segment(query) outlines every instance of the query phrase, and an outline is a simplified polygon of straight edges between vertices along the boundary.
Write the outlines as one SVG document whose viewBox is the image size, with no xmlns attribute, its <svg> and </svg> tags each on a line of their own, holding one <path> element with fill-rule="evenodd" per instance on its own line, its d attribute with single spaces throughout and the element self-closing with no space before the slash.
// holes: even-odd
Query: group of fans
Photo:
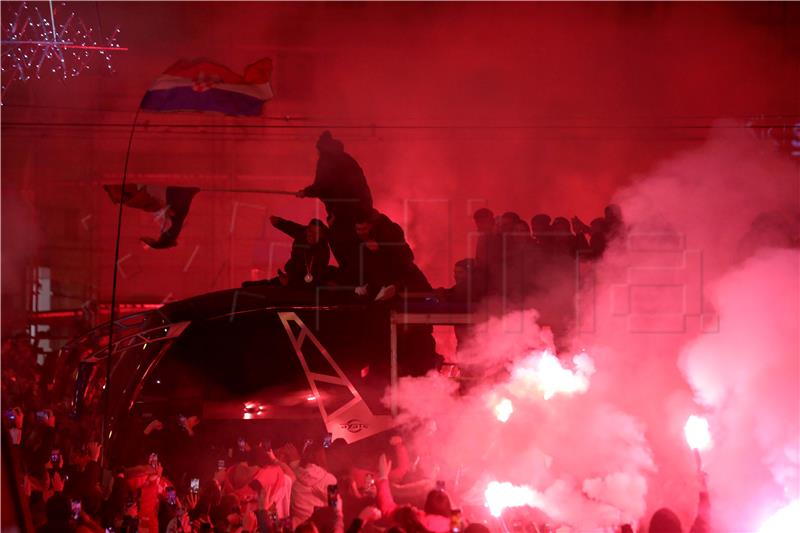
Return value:
<svg viewBox="0 0 800 533">
<path fill-rule="evenodd" d="M 10 446 L 13 460 L 24 465 L 23 500 L 28 502 L 31 525 L 38 532 L 125 533 L 380 533 L 486 533 L 498 529 L 510 532 L 561 530 L 536 509 L 518 509 L 505 513 L 502 522 L 490 517 L 482 505 L 457 505 L 444 482 L 438 479 L 438 468 L 412 452 L 399 435 L 375 439 L 367 449 L 325 436 L 298 442 L 295 437 L 279 445 L 269 438 L 233 436 L 202 428 L 206 423 L 194 416 L 150 421 L 138 439 L 151 451 L 141 454 L 141 464 L 116 468 L 105 476 L 100 465 L 101 445 L 72 432 L 70 419 L 47 410 L 28 414 L 16 407 L 5 423 L 13 442 Z M 666 508 L 653 515 L 647 533 L 683 533 L 678 517 Z M 709 506 L 707 490 L 702 488 L 698 518 L 690 531 L 707 533 Z M 614 533 L 633 532 L 631 526 L 623 525 Z M 200 451 L 210 440 L 223 444 Z M 164 439 L 152 438 L 162 432 Z"/>
<path fill-rule="evenodd" d="M 3 388 L 3 405 L 16 405 L 4 411 L 4 449 L 21 482 L 21 501 L 26 502 L 31 527 L 40 532 L 141 533 L 211 532 L 240 533 L 357 533 L 363 529 L 413 533 L 463 531 L 489 533 L 483 524 L 467 525 L 425 461 L 413 460 L 401 437 L 394 435 L 377 450 L 355 450 L 342 440 L 332 441 L 330 435 L 301 441 L 291 438 L 278 447 L 271 439 L 234 437 L 205 426 L 197 416 L 154 418 L 131 436 L 141 453 L 135 465 L 103 472 L 98 435 L 58 408 L 48 409 L 40 398 L 25 398 Z"/>
<path fill-rule="evenodd" d="M 316 143 L 319 155 L 314 183 L 296 193 L 299 198 L 319 198 L 326 207 L 327 223 L 315 218 L 305 225 L 274 216 L 269 219 L 272 225 L 294 240 L 289 260 L 275 278 L 253 282 L 245 282 L 243 286 L 271 285 L 295 288 L 313 288 L 325 285 L 352 287 L 359 296 L 372 298 L 377 301 L 390 300 L 398 291 L 421 292 L 433 290 L 428 281 L 414 262 L 414 256 L 400 226 L 373 207 L 372 196 L 363 171 L 355 160 L 345 152 L 341 142 L 333 138 L 329 132 L 324 132 Z M 338 264 L 338 269 L 329 265 L 331 252 Z"/>
<path fill-rule="evenodd" d="M 262 533 L 357 533 L 363 530 L 397 533 L 488 533 L 486 511 L 460 513 L 434 467 L 418 457 L 414 460 L 399 434 L 367 452 L 325 436 L 302 440 L 305 435 L 293 435 L 278 446 L 271 438 L 237 436 L 212 429 L 193 415 L 131 420 L 135 465 L 103 471 L 99 429 L 86 427 L 49 402 L 45 382 L 28 338 L 13 338 L 3 345 L 3 406 L 4 447 L 18 471 L 33 527 L 42 532 L 143 533 L 205 532 Z M 327 223 L 315 218 L 305 225 L 272 216 L 271 223 L 294 240 L 290 258 L 276 278 L 247 284 L 303 289 L 331 284 L 352 288 L 360 298 L 386 301 L 402 293 L 424 293 L 451 304 L 473 304 L 494 300 L 527 302 L 533 297 L 544 322 L 555 329 L 568 327 L 573 303 L 576 267 L 600 258 L 612 240 L 624 237 L 625 228 L 619 208 L 613 205 L 591 223 L 538 214 L 529 223 L 512 211 L 497 216 L 485 207 L 474 212 L 477 239 L 474 256 L 455 263 L 453 287 L 434 290 L 416 264 L 401 227 L 373 208 L 371 194 L 362 170 L 327 131 L 318 139 L 319 160 L 315 181 L 296 195 L 322 199 L 327 211 Z M 662 509 L 653 518 L 649 532 L 681 533 L 675 514 Z M 701 496 L 702 517 L 692 531 L 706 530 L 707 494 Z M 504 530 L 530 530 L 508 521 Z M 329 266 L 331 254 L 335 257 L 339 268 Z M 457 330 L 460 342 L 467 329 Z"/>
<path fill-rule="evenodd" d="M 501 299 L 505 305 L 531 304 L 540 311 L 543 321 L 557 332 L 566 331 L 571 323 L 574 305 L 576 263 L 589 262 L 600 258 L 611 240 L 624 236 L 625 229 L 620 208 L 614 204 L 606 207 L 604 215 L 586 224 L 577 217 L 570 219 L 540 214 L 533 216 L 529 225 L 518 213 L 508 212 L 498 216 L 485 207 L 474 212 L 477 240 L 473 257 L 460 260 L 454 266 L 455 285 L 434 290 L 414 261 L 414 255 L 399 224 L 374 208 L 371 193 L 362 169 L 329 132 L 323 132 L 317 143 L 319 156 L 314 183 L 296 193 L 299 198 L 319 198 L 327 211 L 327 224 L 316 217 L 305 225 L 276 216 L 270 217 L 270 224 L 293 239 L 290 258 L 274 279 L 243 282 L 244 287 L 262 285 L 314 289 L 324 286 L 352 287 L 359 297 L 385 302 L 400 294 L 415 295 L 434 294 L 442 301 L 449 303 L 471 304 L 490 299 Z M 331 253 L 338 264 L 338 269 L 330 265 Z"/>
</svg>

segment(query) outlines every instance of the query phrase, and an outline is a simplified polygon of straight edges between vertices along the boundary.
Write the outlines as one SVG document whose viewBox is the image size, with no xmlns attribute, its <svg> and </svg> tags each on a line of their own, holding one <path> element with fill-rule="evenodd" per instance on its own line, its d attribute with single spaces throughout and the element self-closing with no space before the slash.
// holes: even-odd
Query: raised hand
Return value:
<svg viewBox="0 0 800 533">
<path fill-rule="evenodd" d="M 381 454 L 378 459 L 378 478 L 383 480 L 388 479 L 388 476 L 391 471 L 392 467 L 392 462 L 387 458 L 385 454 Z"/>
<path fill-rule="evenodd" d="M 367 506 L 361 510 L 358 516 L 364 524 L 374 521 L 381 520 L 382 516 L 381 510 L 374 506 Z"/>
<path fill-rule="evenodd" d="M 64 481 L 59 473 L 55 472 L 51 478 L 52 487 L 55 492 L 62 492 L 64 488 Z"/>
<path fill-rule="evenodd" d="M 186 496 L 185 500 L 186 508 L 191 511 L 192 510 L 196 507 L 199 499 L 198 495 L 193 493 L 191 493 Z"/>
<path fill-rule="evenodd" d="M 163 425 L 158 419 L 151 421 L 145 429 L 144 432 L 145 435 L 149 435 L 152 431 L 161 430 L 163 429 Z"/>
<path fill-rule="evenodd" d="M 95 462 L 99 462 L 100 454 L 102 448 L 101 444 L 97 442 L 91 442 L 87 444 L 87 453 L 90 459 Z"/>
</svg>

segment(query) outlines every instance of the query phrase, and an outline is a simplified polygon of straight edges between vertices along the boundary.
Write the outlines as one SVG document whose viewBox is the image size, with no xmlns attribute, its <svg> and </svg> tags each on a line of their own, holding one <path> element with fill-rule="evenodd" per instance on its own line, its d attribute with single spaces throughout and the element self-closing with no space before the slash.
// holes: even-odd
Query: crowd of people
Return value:
<svg viewBox="0 0 800 533">
<path fill-rule="evenodd" d="M 98 429 L 72 417 L 50 398 L 46 365 L 40 366 L 29 337 L 22 335 L 5 341 L 3 348 L 2 388 L 4 441 L 21 482 L 21 491 L 34 529 L 44 532 L 114 532 L 357 533 L 362 530 L 395 533 L 488 533 L 486 512 L 461 512 L 437 475 L 436 468 L 410 458 L 411 454 L 400 435 L 387 436 L 381 451 L 354 452 L 352 446 L 327 436 L 289 438 L 279 444 L 271 439 L 213 433 L 197 416 L 133 417 L 129 461 L 106 468 Z M 400 226 L 372 206 L 372 197 L 362 170 L 338 141 L 325 131 L 316 144 L 320 154 L 315 182 L 296 195 L 321 199 L 328 216 L 302 225 L 273 215 L 271 224 L 294 240 L 290 258 L 275 278 L 250 283 L 301 289 L 332 285 L 351 287 L 359 298 L 388 301 L 404 292 L 435 294 L 440 301 L 461 304 L 492 300 L 532 302 L 553 329 L 568 327 L 574 298 L 576 266 L 599 259 L 611 241 L 626 236 L 621 210 L 613 205 L 590 223 L 537 213 L 528 223 L 512 211 L 498 216 L 485 207 L 474 212 L 477 239 L 474 256 L 455 262 L 453 287 L 433 290 L 417 264 Z M 673 512 L 662 510 L 654 514 L 649 533 L 680 533 L 682 528 Z M 704 531 L 708 503 L 706 491 L 701 496 L 702 519 L 691 530 Z M 529 530 L 505 523 L 505 530 Z M 331 255 L 339 267 L 330 267 Z"/>
<path fill-rule="evenodd" d="M 299 198 L 319 198 L 326 208 L 327 223 L 315 218 L 303 225 L 277 216 L 269 217 L 273 226 L 293 239 L 290 258 L 275 278 L 244 282 L 243 286 L 284 286 L 296 289 L 316 289 L 322 286 L 350 288 L 364 300 L 388 301 L 401 294 L 421 295 L 434 293 L 440 300 L 449 303 L 474 303 L 493 298 L 502 300 L 504 307 L 530 305 L 540 312 L 542 319 L 560 337 L 570 328 L 574 314 L 574 297 L 577 286 L 576 264 L 599 260 L 612 240 L 624 237 L 626 228 L 618 205 L 607 205 L 603 215 L 587 224 L 577 217 L 570 219 L 542 214 L 533 215 L 529 225 L 517 212 L 506 212 L 498 217 L 486 207 L 474 212 L 477 240 L 473 257 L 460 260 L 454 266 L 455 285 L 434 291 L 423 272 L 418 268 L 401 226 L 373 207 L 372 194 L 361 167 L 344 149 L 343 143 L 324 131 L 317 143 L 319 156 L 314 183 L 296 193 Z M 338 268 L 330 265 L 331 255 L 337 260 Z"/>
<path fill-rule="evenodd" d="M 186 440 L 203 442 L 197 432 L 201 422 L 196 416 L 180 417 L 176 426 L 182 437 L 169 430 L 170 421 L 151 420 L 138 437 L 137 448 L 150 451 L 139 455 L 141 463 L 104 472 L 101 463 L 102 446 L 67 415 L 40 406 L 32 411 L 21 404 L 4 411 L 4 434 L 10 441 L 6 449 L 15 465 L 32 526 L 39 532 L 132 532 L 341 533 L 356 533 L 364 529 L 414 533 L 441 533 L 467 529 L 476 533 L 487 531 L 480 523 L 468 528 L 445 491 L 417 461 L 412 463 L 402 438 L 392 435 L 382 453 L 355 453 L 343 440 L 331 441 L 330 435 L 298 442 L 290 440 L 277 447 L 270 439 L 230 438 L 229 447 L 218 447 L 211 453 L 201 453 Z M 4 391 L 4 405 L 23 400 Z"/>
<path fill-rule="evenodd" d="M 437 480 L 438 469 L 413 455 L 399 434 L 385 437 L 379 449 L 363 450 L 327 436 L 305 439 L 301 444 L 293 439 L 278 445 L 270 439 L 220 436 L 229 445 L 211 458 L 177 442 L 172 433 L 142 457 L 141 464 L 113 469 L 103 475 L 100 444 L 70 433 L 68 418 L 56 416 L 50 409 L 34 413 L 32 422 L 23 410 L 15 407 L 6 427 L 13 442 L 10 453 L 22 470 L 22 490 L 34 529 L 40 532 L 141 533 L 357 533 L 362 532 L 413 533 L 488 533 L 499 528 L 508 531 L 556 531 L 557 526 L 548 526 L 542 513 L 517 511 L 499 523 L 478 506 L 456 505 L 444 482 Z M 682 533 L 679 518 L 666 508 L 653 515 L 648 533 Z M 702 489 L 698 519 L 691 530 L 695 533 L 708 532 L 709 495 Z M 196 430 L 204 424 L 196 417 L 181 418 L 179 425 L 186 439 L 196 438 Z M 165 423 L 154 419 L 142 433 L 140 441 L 154 443 L 147 437 L 165 430 Z M 175 462 L 176 453 L 188 461 Z M 628 525 L 616 531 L 634 531 Z"/>
</svg>

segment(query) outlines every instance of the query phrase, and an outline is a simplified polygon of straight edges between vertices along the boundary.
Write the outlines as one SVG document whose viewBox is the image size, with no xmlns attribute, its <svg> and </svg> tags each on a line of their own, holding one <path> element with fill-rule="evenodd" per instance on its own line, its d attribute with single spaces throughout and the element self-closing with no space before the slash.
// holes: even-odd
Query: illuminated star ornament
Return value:
<svg viewBox="0 0 800 533">
<path fill-rule="evenodd" d="M 55 7 L 51 0 L 44 8 L 23 2 L 12 7 L 4 14 L 2 26 L 2 93 L 3 97 L 14 82 L 27 81 L 33 78 L 40 79 L 43 74 L 54 74 L 64 79 L 77 76 L 82 72 L 90 69 L 93 63 L 101 63 L 109 72 L 113 72 L 112 59 L 113 52 L 128 51 L 116 42 L 120 31 L 117 26 L 108 36 L 103 36 L 100 30 L 95 37 L 94 27 L 87 26 L 81 18 L 67 8 L 64 2 Z"/>
</svg>

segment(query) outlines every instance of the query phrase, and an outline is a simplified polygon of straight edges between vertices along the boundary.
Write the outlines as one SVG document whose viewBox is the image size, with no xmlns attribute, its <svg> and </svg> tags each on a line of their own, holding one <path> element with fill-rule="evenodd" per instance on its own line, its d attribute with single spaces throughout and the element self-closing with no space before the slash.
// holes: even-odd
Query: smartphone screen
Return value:
<svg viewBox="0 0 800 533">
<path fill-rule="evenodd" d="M 154 452 L 152 452 L 149 456 L 149 464 L 152 469 L 156 470 L 159 464 L 158 455 L 158 454 Z"/>
<path fill-rule="evenodd" d="M 324 438 L 323 441 L 323 447 L 327 449 L 331 447 L 332 441 L 332 433 L 329 432 Z"/>
<path fill-rule="evenodd" d="M 328 505 L 332 508 L 336 508 L 338 504 L 338 484 L 332 484 L 327 486 Z"/>
<path fill-rule="evenodd" d="M 74 498 L 71 502 L 71 510 L 72 518 L 77 521 L 80 517 L 81 511 L 81 501 L 79 500 L 74 500 Z"/>
<path fill-rule="evenodd" d="M 174 488 L 168 488 L 166 492 L 167 496 L 167 502 L 171 505 L 176 505 L 177 501 L 177 497 L 176 492 Z"/>
<path fill-rule="evenodd" d="M 217 470 L 225 470 L 226 466 L 225 465 L 225 460 L 221 460 L 223 459 L 217 461 Z"/>
<path fill-rule="evenodd" d="M 190 492 L 194 493 L 195 494 L 199 493 L 199 478 L 192 478 L 190 481 Z"/>
<path fill-rule="evenodd" d="M 51 453 L 51 463 L 54 465 L 58 465 L 60 461 L 60 452 L 57 450 L 53 450 Z"/>
</svg>

